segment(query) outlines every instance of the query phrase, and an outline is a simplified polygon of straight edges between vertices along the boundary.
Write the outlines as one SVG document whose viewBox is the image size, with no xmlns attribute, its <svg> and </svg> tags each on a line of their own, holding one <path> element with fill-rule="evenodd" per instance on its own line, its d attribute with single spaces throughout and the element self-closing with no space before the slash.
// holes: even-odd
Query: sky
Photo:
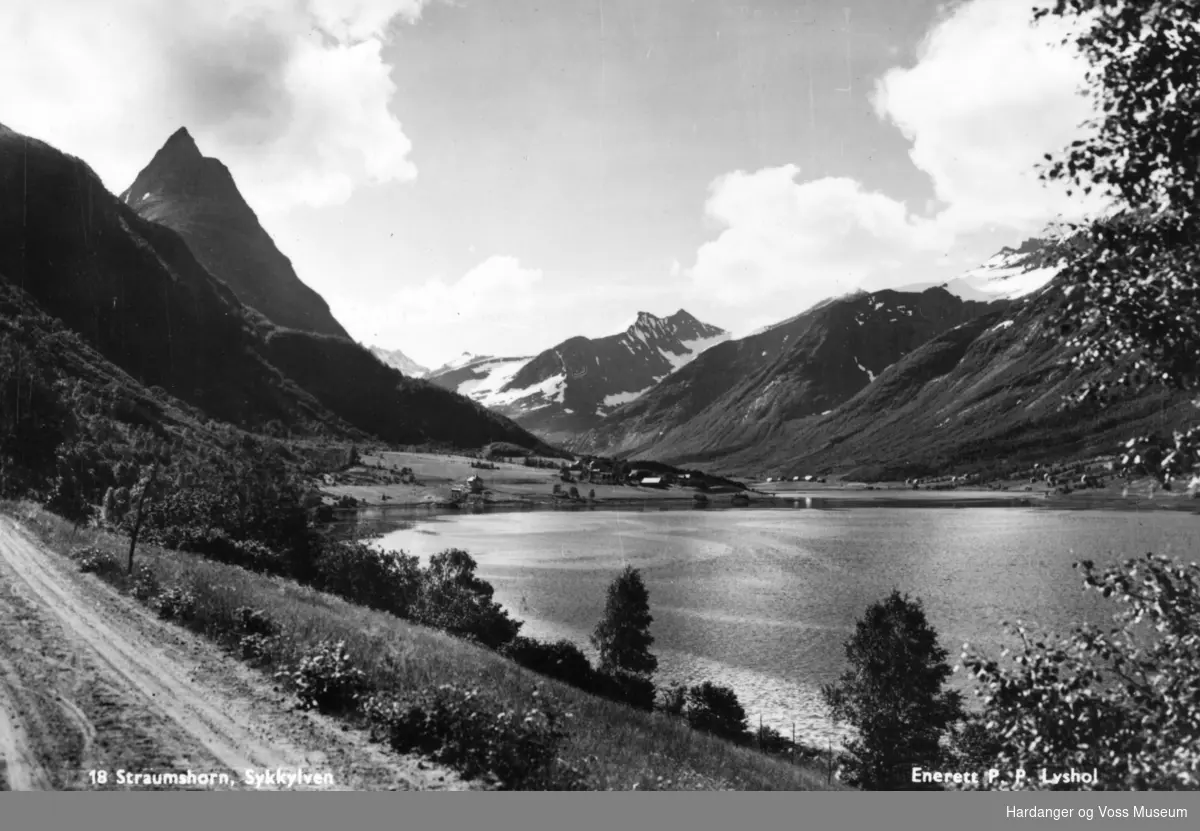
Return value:
<svg viewBox="0 0 1200 831">
<path fill-rule="evenodd" d="M 1090 209 L 1037 180 L 1035 164 L 1079 136 L 1090 111 L 1079 57 L 1061 44 L 1061 22 L 1032 23 L 1029 0 L 403 0 L 6 0 L 0 11 L 0 122 L 86 160 L 115 194 L 123 191 L 173 131 L 185 125 L 205 155 L 220 158 L 302 280 L 323 295 L 342 325 L 361 343 L 397 350 L 431 368 L 462 354 L 532 355 L 576 334 L 595 338 L 623 330 L 642 310 L 665 317 L 682 308 L 739 336 L 796 314 L 831 295 L 949 279 L 1062 219 Z"/>
</svg>

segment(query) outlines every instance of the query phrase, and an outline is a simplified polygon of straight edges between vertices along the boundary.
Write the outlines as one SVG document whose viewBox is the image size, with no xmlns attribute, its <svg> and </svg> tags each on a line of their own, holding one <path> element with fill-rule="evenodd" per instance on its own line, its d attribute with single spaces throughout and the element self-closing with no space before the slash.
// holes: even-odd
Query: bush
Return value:
<svg viewBox="0 0 1200 831">
<path fill-rule="evenodd" d="M 315 566 L 315 583 L 317 588 L 342 597 L 351 602 L 404 617 L 410 617 L 421 591 L 422 578 L 417 558 L 395 552 L 381 552 L 361 542 L 335 542 L 328 544 L 318 557 Z"/>
<path fill-rule="evenodd" d="M 148 564 L 142 563 L 136 569 L 130 585 L 130 594 L 143 603 L 148 603 L 159 594 L 160 586 L 153 570 Z"/>
<path fill-rule="evenodd" d="M 239 635 L 238 642 L 238 651 L 242 659 L 254 663 L 269 663 L 278 646 L 278 628 L 263 611 L 247 607 L 240 607 L 235 610 L 235 618 Z"/>
<path fill-rule="evenodd" d="M 364 701 L 362 709 L 377 735 L 399 753 L 418 752 L 439 763 L 450 765 L 469 778 L 495 777 L 503 790 L 576 790 L 582 788 L 582 773 L 558 759 L 558 752 L 567 735 L 562 725 L 564 717 L 551 702 L 544 702 L 539 691 L 533 693 L 535 706 L 523 713 L 506 708 L 475 690 L 445 684 L 435 689 L 402 697 L 372 696 Z"/>
<path fill-rule="evenodd" d="M 198 554 L 217 561 L 242 567 L 257 572 L 278 575 L 290 574 L 290 562 L 266 544 L 252 540 L 235 540 L 219 528 L 199 528 L 192 526 L 172 526 L 152 534 L 154 540 L 165 547 Z"/>
<path fill-rule="evenodd" d="M 613 701 L 625 704 L 634 708 L 649 711 L 653 710 L 656 696 L 656 692 L 653 682 L 645 676 L 617 670 L 606 672 L 598 672 L 594 693 Z"/>
<path fill-rule="evenodd" d="M 500 650 L 502 655 L 528 669 L 586 691 L 592 691 L 596 685 L 596 673 L 584 653 L 571 641 L 563 639 L 553 643 L 544 643 L 531 638 L 520 636 L 515 638 Z"/>
<path fill-rule="evenodd" d="M 121 564 L 115 555 L 102 549 L 92 546 L 75 549 L 69 556 L 77 565 L 80 571 L 86 573 L 94 573 L 103 576 L 119 574 L 122 570 Z"/>
<path fill-rule="evenodd" d="M 1081 561 L 1085 587 L 1118 604 L 1114 628 L 1104 631 L 1084 626 L 1057 643 L 1041 642 L 1017 627 L 1022 644 L 1010 668 L 973 654 L 964 655 L 964 664 L 979 681 L 992 740 L 1000 748 L 991 752 L 994 767 L 1099 769 L 1105 772 L 1098 786 L 1120 790 L 1195 789 L 1200 786 L 1200 599 L 1200 566 L 1150 554 L 1098 572 L 1091 561 Z M 1040 784 L 1027 779 L 1025 788 L 1036 788 Z"/>
<path fill-rule="evenodd" d="M 494 591 L 491 585 L 475 576 L 476 562 L 467 552 L 455 548 L 435 554 L 423 573 L 419 600 L 411 612 L 411 617 L 415 622 L 445 631 L 450 634 L 471 640 L 493 649 L 499 649 L 516 638 L 523 623 L 511 619 L 503 608 L 492 599 Z"/>
<path fill-rule="evenodd" d="M 657 704 L 659 710 L 669 715 L 682 716 L 687 702 L 687 687 L 679 683 L 673 683 L 661 691 L 661 697 Z"/>
<path fill-rule="evenodd" d="M 777 730 L 768 725 L 762 725 L 752 734 L 752 741 L 762 752 L 773 755 L 786 755 L 792 753 L 795 747 L 791 739 L 787 738 Z"/>
<path fill-rule="evenodd" d="M 706 681 L 688 688 L 682 714 L 693 728 L 733 741 L 743 743 L 748 739 L 747 721 L 745 712 L 732 689 Z"/>
<path fill-rule="evenodd" d="M 355 708 L 359 699 L 368 689 L 365 673 L 354 665 L 342 641 L 336 642 L 323 641 L 320 645 L 303 656 L 293 668 L 276 673 L 276 677 L 282 679 L 293 686 L 300 700 L 300 707 L 304 710 L 315 709 L 319 712 L 329 714 L 346 712 Z"/>
<path fill-rule="evenodd" d="M 278 627 L 267 615 L 264 611 L 243 606 L 235 609 L 235 615 L 241 631 L 249 635 L 260 635 L 269 636 L 277 633 Z"/>
<path fill-rule="evenodd" d="M 242 660 L 252 663 L 263 664 L 270 663 L 278 647 L 278 636 L 257 634 L 242 635 L 238 640 L 238 653 Z"/>
<path fill-rule="evenodd" d="M 160 617 L 169 620 L 189 621 L 194 617 L 197 603 L 197 599 L 193 592 L 184 587 L 176 585 L 169 588 L 153 598 L 152 605 Z"/>
</svg>

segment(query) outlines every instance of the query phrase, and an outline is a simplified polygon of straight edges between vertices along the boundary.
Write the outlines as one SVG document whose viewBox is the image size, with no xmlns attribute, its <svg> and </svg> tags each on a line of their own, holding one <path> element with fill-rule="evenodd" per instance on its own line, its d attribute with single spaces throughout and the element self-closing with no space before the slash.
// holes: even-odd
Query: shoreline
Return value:
<svg viewBox="0 0 1200 831">
<path fill-rule="evenodd" d="M 711 499 L 707 505 L 698 505 L 688 496 L 629 497 L 571 501 L 540 498 L 500 499 L 463 503 L 435 500 L 409 502 L 391 501 L 368 501 L 352 507 L 334 509 L 337 520 L 400 519 L 486 513 L 631 511 L 636 512 L 774 510 L 779 511 L 817 510 L 838 511 L 859 508 L 926 508 L 956 509 L 973 508 L 1032 508 L 1038 510 L 1125 512 L 1155 512 L 1164 511 L 1200 514 L 1200 500 L 1177 499 L 1101 494 L 1066 495 L 981 492 L 961 493 L 943 492 L 936 496 L 917 493 L 907 496 L 877 492 L 860 495 L 854 491 L 826 493 L 800 493 L 783 496 L 755 495 L 747 504 L 736 504 L 724 499 Z"/>
<path fill-rule="evenodd" d="M 1147 481 L 1062 493 L 1023 481 L 1003 481 L 992 487 L 926 488 L 915 490 L 899 482 L 871 483 L 779 483 L 749 482 L 745 491 L 704 492 L 684 485 L 659 488 L 562 480 L 557 470 L 504 462 L 482 464 L 470 456 L 392 452 L 364 455 L 364 463 L 313 482 L 313 487 L 338 516 L 400 514 L 418 515 L 524 511 L 666 510 L 801 509 L 835 510 L 856 507 L 1028 507 L 1053 510 L 1147 511 L 1168 510 L 1200 513 L 1200 501 L 1183 492 L 1155 489 Z M 482 493 L 469 495 L 465 501 L 455 501 L 451 489 L 460 488 L 472 475 L 482 479 Z M 749 503 L 732 504 L 735 492 L 749 496 Z M 553 491 L 556 487 L 563 491 L 579 490 L 578 499 Z M 707 504 L 695 503 L 696 494 L 707 496 Z"/>
</svg>

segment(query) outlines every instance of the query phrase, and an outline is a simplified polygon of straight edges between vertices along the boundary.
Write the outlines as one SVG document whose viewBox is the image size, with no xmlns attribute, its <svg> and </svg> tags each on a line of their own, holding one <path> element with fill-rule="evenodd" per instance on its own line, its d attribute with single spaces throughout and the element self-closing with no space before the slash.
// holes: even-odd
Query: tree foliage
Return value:
<svg viewBox="0 0 1200 831">
<path fill-rule="evenodd" d="M 702 684 L 690 686 L 686 691 L 681 712 L 693 728 L 744 744 L 749 738 L 747 716 L 734 691 L 728 687 L 714 684 L 705 680 Z"/>
<path fill-rule="evenodd" d="M 623 572 L 614 579 L 608 588 L 604 615 L 591 636 L 591 642 L 600 654 L 600 672 L 619 672 L 645 676 L 653 674 L 657 668 L 657 658 L 648 651 L 655 640 L 648 630 L 653 619 L 649 609 L 649 596 L 639 570 L 627 565 Z"/>
<path fill-rule="evenodd" d="M 843 766 L 843 776 L 848 783 L 869 790 L 898 790 L 910 787 L 912 765 L 935 769 L 944 754 L 939 743 L 949 728 L 963 717 L 960 694 L 943 686 L 951 674 L 947 651 L 939 645 L 937 634 L 928 623 L 921 602 L 895 591 L 886 599 L 871 605 L 856 625 L 855 634 L 844 644 L 849 667 L 836 685 L 824 685 L 821 693 L 835 721 L 850 724 L 858 734 L 845 745 L 848 757 Z"/>
<path fill-rule="evenodd" d="M 1007 666 L 974 654 L 964 654 L 964 664 L 980 682 L 988 731 L 999 746 L 995 765 L 1058 770 L 1071 767 L 1104 772 L 1095 787 L 1119 790 L 1194 789 L 1200 786 L 1200 565 L 1178 563 L 1151 553 L 1099 572 L 1091 561 L 1080 562 L 1086 588 L 1119 605 L 1109 632 L 1085 625 L 1055 645 L 1032 639 L 1026 629 L 1015 627 L 1023 646 Z M 1023 787 L 1036 789 L 1040 783 L 1028 780 Z M 1079 782 L 1061 786 L 1079 790 Z"/>
<path fill-rule="evenodd" d="M 476 576 L 477 563 L 465 550 L 449 549 L 433 556 L 424 572 L 421 591 L 411 614 L 412 619 L 421 624 L 441 629 L 457 636 L 470 638 L 490 648 L 499 649 L 517 637 L 523 622 L 511 619 L 501 605 L 493 600 L 494 589 L 490 584 Z"/>
<path fill-rule="evenodd" d="M 1056 0 L 1034 11 L 1035 20 L 1054 16 L 1074 24 L 1065 43 L 1078 49 L 1088 64 L 1085 91 L 1094 98 L 1097 110 L 1085 136 L 1058 155 L 1048 154 L 1042 177 L 1106 196 L 1114 209 L 1098 219 L 1074 228 L 1080 238 L 1062 273 L 1069 299 L 1060 312 L 1059 324 L 1079 368 L 1099 367 L 1107 371 L 1085 383 L 1073 400 L 1107 400 L 1114 392 L 1161 384 L 1173 389 L 1195 390 L 1200 379 L 1200 120 L 1200 12 L 1194 0 Z M 1129 459 L 1137 469 L 1167 481 L 1174 477 L 1200 475 L 1199 433 L 1193 428 L 1166 436 L 1148 435 L 1131 438 Z M 1149 448 L 1161 448 L 1156 465 L 1143 464 Z"/>
</svg>

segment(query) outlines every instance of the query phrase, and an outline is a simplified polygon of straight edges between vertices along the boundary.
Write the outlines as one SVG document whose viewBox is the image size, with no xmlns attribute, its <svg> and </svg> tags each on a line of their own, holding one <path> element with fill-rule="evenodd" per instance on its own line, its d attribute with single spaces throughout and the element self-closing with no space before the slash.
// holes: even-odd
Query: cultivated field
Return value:
<svg viewBox="0 0 1200 831">
<path fill-rule="evenodd" d="M 596 503 L 616 503 L 672 500 L 691 503 L 695 489 L 686 487 L 654 488 L 629 485 L 607 485 L 578 482 L 563 483 L 557 469 L 528 467 L 518 463 L 494 462 L 496 470 L 471 468 L 471 463 L 479 461 L 475 457 L 426 453 L 383 452 L 361 454 L 362 464 L 335 476 L 335 485 L 322 485 L 321 490 L 336 498 L 348 495 L 367 505 L 441 505 L 451 502 L 451 487 L 464 486 L 469 476 L 478 475 L 483 481 L 485 489 L 484 501 L 496 504 L 551 504 L 556 501 L 553 492 L 554 484 L 560 484 L 565 492 L 573 485 L 584 500 L 594 490 Z M 412 469 L 416 484 L 407 484 L 391 481 L 402 468 Z"/>
</svg>

